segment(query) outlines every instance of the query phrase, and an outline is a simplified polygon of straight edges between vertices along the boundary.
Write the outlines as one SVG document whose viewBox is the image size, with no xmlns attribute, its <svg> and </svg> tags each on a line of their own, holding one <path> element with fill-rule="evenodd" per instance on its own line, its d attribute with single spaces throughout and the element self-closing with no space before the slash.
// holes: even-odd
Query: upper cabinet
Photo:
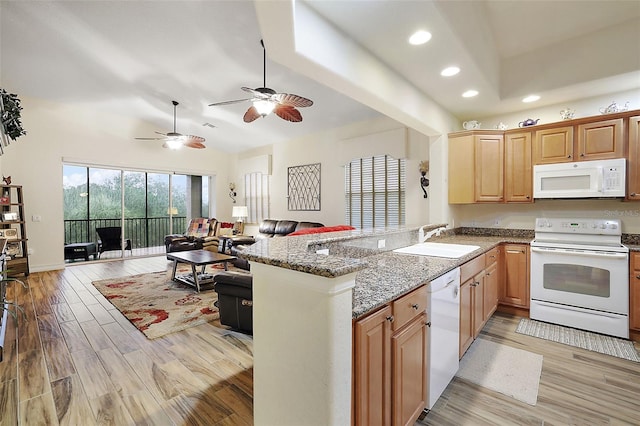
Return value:
<svg viewBox="0 0 640 426">
<path fill-rule="evenodd" d="M 631 200 L 640 200 L 640 115 L 638 116 L 629 117 L 629 128 L 628 135 L 629 141 L 628 174 L 627 199 Z"/>
<path fill-rule="evenodd" d="M 505 157 L 504 161 L 505 173 L 505 202 L 533 202 L 532 189 L 532 160 L 531 156 L 532 142 L 532 137 L 531 132 L 505 133 Z"/>
<path fill-rule="evenodd" d="M 535 131 L 534 152 L 534 164 L 545 164 L 619 158 L 624 156 L 623 118 L 612 119 L 589 122 L 567 126 L 545 128 Z"/>
<path fill-rule="evenodd" d="M 449 204 L 466 204 L 491 202 L 524 203 L 533 202 L 533 170 L 535 165 L 622 158 L 628 158 L 627 176 L 628 180 L 627 200 L 640 200 L 640 109 L 598 116 L 588 117 L 503 131 L 478 129 L 458 132 L 449 134 Z"/>
<path fill-rule="evenodd" d="M 501 202 L 504 198 L 504 167 L 503 163 L 504 153 L 504 137 L 502 132 L 467 132 L 453 136 L 449 135 L 449 204 L 465 204 L 479 202 Z"/>
</svg>

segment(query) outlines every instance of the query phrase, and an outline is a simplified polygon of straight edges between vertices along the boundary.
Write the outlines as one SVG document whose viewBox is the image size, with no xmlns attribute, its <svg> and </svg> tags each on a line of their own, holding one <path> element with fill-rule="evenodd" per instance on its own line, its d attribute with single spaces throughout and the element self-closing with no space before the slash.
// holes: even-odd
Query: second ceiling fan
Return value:
<svg viewBox="0 0 640 426">
<path fill-rule="evenodd" d="M 191 135 L 184 135 L 176 132 L 176 107 L 180 104 L 176 101 L 172 101 L 173 107 L 173 132 L 164 133 L 156 131 L 155 133 L 162 135 L 162 137 L 144 138 L 135 138 L 138 140 L 164 140 L 163 148 L 178 149 L 183 146 L 191 148 L 202 149 L 206 147 L 204 143 L 206 141 L 203 137 Z"/>
<path fill-rule="evenodd" d="M 263 48 L 263 87 L 253 89 L 246 87 L 240 88 L 244 91 L 250 93 L 253 97 L 242 99 L 213 103 L 208 106 L 217 106 L 226 105 L 251 101 L 252 104 L 243 116 L 243 120 L 248 123 L 252 122 L 260 117 L 264 117 L 273 112 L 282 119 L 292 122 L 298 122 L 302 121 L 302 114 L 296 109 L 300 107 L 308 107 L 314 104 L 312 100 L 294 94 L 278 93 L 273 89 L 266 87 L 266 51 L 262 39 L 260 42 Z"/>
</svg>

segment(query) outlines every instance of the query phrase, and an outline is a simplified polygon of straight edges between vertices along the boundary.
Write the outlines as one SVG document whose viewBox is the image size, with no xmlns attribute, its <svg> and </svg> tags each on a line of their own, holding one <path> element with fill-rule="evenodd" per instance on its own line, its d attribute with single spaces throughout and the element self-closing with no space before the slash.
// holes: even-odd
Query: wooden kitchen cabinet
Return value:
<svg viewBox="0 0 640 426">
<path fill-rule="evenodd" d="M 498 303 L 499 281 L 500 276 L 499 269 L 499 262 L 496 260 L 485 269 L 483 295 L 483 326 L 496 311 Z"/>
<path fill-rule="evenodd" d="M 533 202 L 532 167 L 532 136 L 531 132 L 520 132 L 518 133 L 509 133 L 505 134 L 505 145 L 504 149 L 505 153 L 505 202 Z"/>
<path fill-rule="evenodd" d="M 575 161 L 573 158 L 573 126 L 564 126 L 564 127 L 544 129 L 535 131 L 533 151 L 534 164 L 546 164 L 568 162 Z"/>
<path fill-rule="evenodd" d="M 601 160 L 619 158 L 624 157 L 623 118 L 616 119 L 604 120 L 591 123 L 581 124 L 577 126 L 577 144 L 576 161 Z"/>
<path fill-rule="evenodd" d="M 449 135 L 449 204 L 466 204 L 480 202 L 501 202 L 504 198 L 504 139 L 503 132 L 485 132 L 480 133 L 468 132 L 458 135 Z"/>
<path fill-rule="evenodd" d="M 525 244 L 505 244 L 503 247 L 503 276 L 502 285 L 500 291 L 499 302 L 506 305 L 529 309 L 529 246 Z"/>
<path fill-rule="evenodd" d="M 379 310 L 355 322 L 354 329 L 354 401 L 354 424 L 359 425 L 412 425 L 426 406 L 428 386 L 427 359 L 428 328 L 426 322 L 427 286 L 422 286 Z"/>
<path fill-rule="evenodd" d="M 629 118 L 628 129 L 628 143 L 629 147 L 627 176 L 628 174 L 627 199 L 632 200 L 640 200 L 640 116 L 634 116 Z"/>
<path fill-rule="evenodd" d="M 392 425 L 413 425 L 427 404 L 427 338 L 426 313 L 423 312 L 406 326 L 392 336 L 392 357 L 393 361 L 392 384 Z"/>
<path fill-rule="evenodd" d="M 632 252 L 630 255 L 630 277 L 629 281 L 630 289 L 630 329 L 634 331 L 640 332 L 640 253 L 636 252 Z"/>
<path fill-rule="evenodd" d="M 624 122 L 622 118 L 584 122 L 573 126 L 567 126 L 542 129 L 535 132 L 534 153 L 534 164 L 543 164 L 610 159 L 623 157 L 625 153 L 623 128 Z"/>
<path fill-rule="evenodd" d="M 472 277 L 461 283 L 460 292 L 460 310 L 459 343 L 459 358 L 461 358 L 470 346 L 474 339 L 473 308 L 473 301 L 475 286 L 471 285 L 476 281 Z"/>
<path fill-rule="evenodd" d="M 354 328 L 355 343 L 354 348 L 355 355 L 354 360 L 355 412 L 355 425 L 389 425 L 391 421 L 391 330 L 392 312 L 390 306 L 386 306 L 378 311 L 356 322 Z"/>
</svg>

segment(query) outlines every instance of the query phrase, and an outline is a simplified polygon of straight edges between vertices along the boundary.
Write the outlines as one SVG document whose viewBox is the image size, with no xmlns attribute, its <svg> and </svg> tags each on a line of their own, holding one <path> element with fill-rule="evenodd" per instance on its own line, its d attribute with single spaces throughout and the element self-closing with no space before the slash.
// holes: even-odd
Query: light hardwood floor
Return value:
<svg viewBox="0 0 640 426">
<path fill-rule="evenodd" d="M 0 364 L 0 425 L 85 425 L 102 424 L 125 425 L 139 424 L 160 425 L 252 425 L 252 338 L 229 330 L 215 322 L 195 327 L 150 341 L 129 323 L 90 283 L 95 280 L 163 270 L 169 267 L 165 256 L 69 266 L 65 270 L 31 274 L 27 281 L 30 289 L 24 290 L 16 285 L 10 287 L 10 294 L 26 311 L 27 319 L 19 321 L 17 330 L 12 320 L 6 337 L 4 359 Z M 482 331 L 483 338 L 544 355 L 544 360 L 537 406 L 531 406 L 456 378 L 451 383 L 433 409 L 418 425 L 640 425 L 640 364 L 558 344 L 514 333 L 518 318 L 496 314 Z"/>
</svg>

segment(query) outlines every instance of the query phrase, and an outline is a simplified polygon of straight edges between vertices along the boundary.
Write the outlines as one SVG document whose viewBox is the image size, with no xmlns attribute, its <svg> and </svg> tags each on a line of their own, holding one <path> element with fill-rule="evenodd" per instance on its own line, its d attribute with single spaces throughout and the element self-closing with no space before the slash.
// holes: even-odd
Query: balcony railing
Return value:
<svg viewBox="0 0 640 426">
<path fill-rule="evenodd" d="M 187 220 L 185 216 L 174 216 L 171 218 L 167 217 L 153 218 L 126 218 L 124 221 L 124 228 L 123 235 L 125 239 L 130 239 L 134 248 L 155 247 L 164 245 L 164 237 L 170 233 L 170 221 L 172 218 L 173 224 L 173 233 L 185 233 Z M 88 242 L 97 242 L 98 238 L 95 228 L 117 226 L 121 226 L 122 222 L 118 217 L 113 219 L 71 220 L 64 220 L 65 238 L 65 244 Z"/>
</svg>

